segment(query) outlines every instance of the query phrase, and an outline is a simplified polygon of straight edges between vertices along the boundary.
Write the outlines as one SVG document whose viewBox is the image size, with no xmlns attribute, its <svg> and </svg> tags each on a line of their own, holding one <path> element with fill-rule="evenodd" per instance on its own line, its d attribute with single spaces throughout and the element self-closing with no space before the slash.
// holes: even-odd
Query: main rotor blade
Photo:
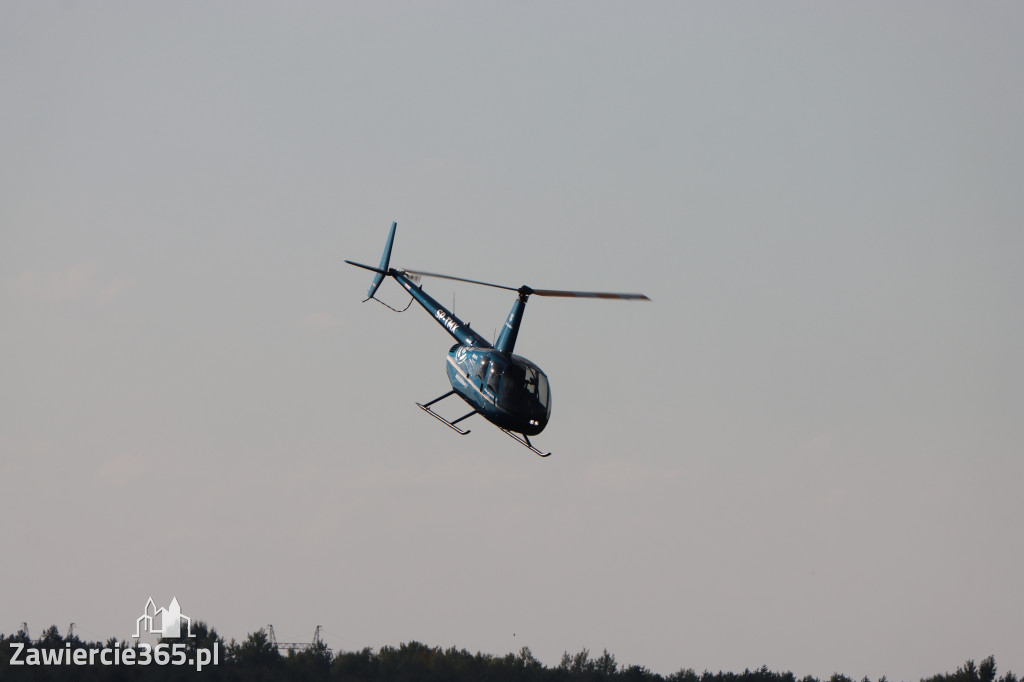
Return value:
<svg viewBox="0 0 1024 682">
<path fill-rule="evenodd" d="M 414 270 L 404 270 L 408 274 L 418 276 L 424 276 L 447 279 L 525 293 L 531 295 L 554 297 L 568 297 L 627 300 L 651 300 L 646 295 L 637 293 L 599 292 L 591 292 L 560 290 L 534 289 L 528 287 L 512 287 L 447 275 Z"/>
<path fill-rule="evenodd" d="M 403 270 L 408 274 L 446 279 L 470 283 L 508 290 L 513 291 L 518 291 L 518 288 L 490 283 L 464 278 L 447 275 L 414 270 L 407 270 Z"/>
<path fill-rule="evenodd" d="M 532 291 L 532 295 L 554 297 L 571 297 L 626 300 L 645 300 L 650 301 L 649 297 L 643 294 L 635 293 L 594 292 L 592 292 L 536 289 Z"/>
</svg>

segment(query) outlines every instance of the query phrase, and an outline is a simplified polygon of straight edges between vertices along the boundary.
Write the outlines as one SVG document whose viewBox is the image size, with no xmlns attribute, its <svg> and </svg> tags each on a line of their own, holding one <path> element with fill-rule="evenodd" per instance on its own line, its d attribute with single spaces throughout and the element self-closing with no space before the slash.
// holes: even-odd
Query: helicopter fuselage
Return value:
<svg viewBox="0 0 1024 682">
<path fill-rule="evenodd" d="M 451 348 L 446 359 L 448 377 L 454 391 L 484 417 L 501 428 L 531 436 L 540 433 L 548 422 L 551 407 L 550 386 L 546 375 L 536 365 L 525 358 L 490 348 L 481 348 L 456 345 Z"/>
</svg>

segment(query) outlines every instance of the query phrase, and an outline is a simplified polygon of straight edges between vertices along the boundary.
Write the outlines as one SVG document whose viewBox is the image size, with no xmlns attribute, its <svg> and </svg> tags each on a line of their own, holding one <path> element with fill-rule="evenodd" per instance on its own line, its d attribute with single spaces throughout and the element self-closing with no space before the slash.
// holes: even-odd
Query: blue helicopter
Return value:
<svg viewBox="0 0 1024 682">
<path fill-rule="evenodd" d="M 643 294 L 592 292 L 534 289 L 525 285 L 517 288 L 435 273 L 390 268 L 389 264 L 397 226 L 397 221 L 391 227 L 379 268 L 347 260 L 347 263 L 376 273 L 364 302 L 373 299 L 389 307 L 374 296 L 385 277 L 393 277 L 457 342 L 448 352 L 446 367 L 452 390 L 424 404 L 415 403 L 423 410 L 461 435 L 470 433 L 456 425 L 478 413 L 522 445 L 541 457 L 548 457 L 533 445 L 528 438 L 540 433 L 549 422 L 551 411 L 551 392 L 547 376 L 537 365 L 513 352 L 527 301 L 530 296 L 567 297 L 631 300 L 651 300 Z M 423 276 L 441 278 L 513 291 L 519 294 L 493 346 L 424 291 L 418 283 Z M 453 395 L 459 395 L 472 409 L 468 414 L 450 421 L 433 410 L 432 405 Z"/>
</svg>

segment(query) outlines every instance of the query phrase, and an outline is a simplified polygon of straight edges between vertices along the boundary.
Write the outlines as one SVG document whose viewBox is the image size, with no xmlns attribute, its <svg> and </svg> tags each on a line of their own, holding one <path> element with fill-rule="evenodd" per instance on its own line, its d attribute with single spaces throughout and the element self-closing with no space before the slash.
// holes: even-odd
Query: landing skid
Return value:
<svg viewBox="0 0 1024 682">
<path fill-rule="evenodd" d="M 479 412 L 474 410 L 467 414 L 454 420 L 450 421 L 445 418 L 433 410 L 431 406 L 440 401 L 455 394 L 454 389 L 424 404 L 416 403 L 418 407 L 461 435 L 465 435 L 471 432 L 468 429 L 464 430 L 455 425 Z M 546 457 L 551 456 L 552 452 L 544 453 L 531 444 L 527 436 L 498 427 L 503 432 L 540 457 Z"/>
<path fill-rule="evenodd" d="M 461 435 L 465 435 L 471 432 L 468 430 L 464 430 L 456 426 L 456 424 L 472 416 L 477 413 L 475 410 L 457 419 L 450 421 L 446 419 L 434 411 L 430 406 L 456 393 L 453 390 L 425 404 L 416 403 L 420 408 L 446 425 Z"/>
<path fill-rule="evenodd" d="M 526 435 L 513 432 L 500 427 L 498 428 L 507 435 L 512 438 L 531 451 L 541 457 L 547 457 L 551 455 L 551 451 L 545 454 L 535 447 L 531 443 Z"/>
</svg>

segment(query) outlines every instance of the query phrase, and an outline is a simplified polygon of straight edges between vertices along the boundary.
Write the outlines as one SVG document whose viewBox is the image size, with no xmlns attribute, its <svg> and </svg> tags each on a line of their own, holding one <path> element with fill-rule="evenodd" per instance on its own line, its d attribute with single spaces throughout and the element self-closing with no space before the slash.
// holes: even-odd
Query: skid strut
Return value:
<svg viewBox="0 0 1024 682">
<path fill-rule="evenodd" d="M 521 434 L 499 427 L 500 430 L 536 454 L 541 457 L 547 457 L 551 455 L 551 451 L 545 454 L 534 446 L 532 444 L 529 439 L 525 434 Z"/>
<path fill-rule="evenodd" d="M 463 430 L 455 425 L 477 413 L 476 409 L 457 419 L 450 421 L 446 419 L 434 411 L 430 406 L 456 393 L 453 390 L 425 404 L 416 403 L 420 408 L 446 425 L 461 435 L 465 435 L 471 432 L 468 430 Z"/>
</svg>

